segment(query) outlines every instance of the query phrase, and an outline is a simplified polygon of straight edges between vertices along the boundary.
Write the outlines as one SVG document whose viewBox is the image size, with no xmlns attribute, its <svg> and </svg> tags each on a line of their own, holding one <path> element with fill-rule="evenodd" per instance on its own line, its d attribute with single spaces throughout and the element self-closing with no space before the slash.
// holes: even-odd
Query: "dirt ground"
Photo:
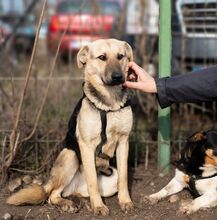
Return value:
<svg viewBox="0 0 217 220">
<path fill-rule="evenodd" d="M 128 213 L 124 213 L 120 210 L 117 199 L 116 195 L 111 198 L 106 198 L 105 201 L 110 210 L 110 215 L 106 217 L 98 216 L 94 216 L 92 212 L 88 212 L 89 200 L 82 200 L 83 206 L 79 212 L 74 214 L 62 213 L 55 208 L 47 204 L 39 206 L 30 206 L 16 207 L 10 206 L 5 204 L 5 199 L 7 196 L 6 190 L 2 190 L 0 198 L 0 219 L 5 213 L 9 213 L 13 216 L 13 220 L 31 219 L 48 220 L 67 220 L 71 219 L 88 220 L 102 219 L 113 220 L 122 220 L 133 219 L 138 220 L 142 219 L 153 220 L 157 219 L 161 220 L 165 219 L 166 220 L 180 220 L 189 219 L 198 220 L 202 219 L 217 220 L 217 208 L 213 208 L 206 210 L 202 210 L 188 216 L 178 214 L 179 204 L 181 200 L 187 199 L 191 198 L 190 194 L 187 190 L 182 192 L 178 196 L 178 201 L 172 203 L 167 199 L 162 201 L 155 205 L 148 205 L 139 201 L 143 195 L 147 195 L 157 191 L 162 187 L 170 180 L 174 173 L 174 169 L 172 168 L 170 173 L 164 177 L 160 177 L 157 169 L 152 168 L 148 170 L 144 170 L 144 165 L 140 165 L 138 168 L 129 170 L 130 187 L 133 203 L 134 201 L 135 208 L 132 212 Z"/>
</svg>

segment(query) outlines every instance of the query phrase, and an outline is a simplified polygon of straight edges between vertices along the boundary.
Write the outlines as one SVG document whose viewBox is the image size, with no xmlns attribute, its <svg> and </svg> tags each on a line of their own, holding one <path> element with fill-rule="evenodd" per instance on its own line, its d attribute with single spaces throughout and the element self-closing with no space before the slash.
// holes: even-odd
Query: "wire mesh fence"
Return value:
<svg viewBox="0 0 217 220">
<path fill-rule="evenodd" d="M 77 69 L 75 60 L 76 52 L 70 49 L 65 54 L 60 51 L 52 79 L 48 76 L 54 57 L 47 48 L 48 44 L 46 39 L 40 39 L 29 80 L 27 91 L 25 96 L 17 133 L 20 145 L 16 155 L 10 167 L 8 172 L 31 173 L 47 173 L 61 148 L 61 143 L 67 129 L 68 120 L 77 101 L 82 94 L 82 83 L 83 79 L 81 71 Z M 216 56 L 217 34 L 215 26 L 217 7 L 217 1 L 179 1 L 173 1 L 172 33 L 173 39 L 172 51 L 173 55 L 172 64 L 173 74 L 185 74 L 189 71 L 193 71 L 208 66 L 217 64 Z M 158 30 L 159 8 L 158 1 L 145 1 L 137 1 L 123 1 L 118 13 L 120 17 L 116 18 L 111 29 L 106 34 L 110 37 L 126 40 L 132 45 L 136 61 L 151 74 L 157 77 L 158 61 Z M 16 116 L 19 101 L 26 78 L 25 76 L 30 58 L 28 54 L 18 54 L 13 51 L 13 47 L 11 46 L 1 52 L 0 99 L 0 115 L 1 165 L 3 171 L 9 150 L 10 136 Z M 130 165 L 135 167 L 142 163 L 148 170 L 149 160 L 156 161 L 157 151 L 157 101 L 154 95 L 135 92 L 132 101 L 134 116 L 134 125 L 130 140 L 130 156 L 129 161 Z M 195 131 L 216 128 L 217 102 L 212 103 L 177 104 L 172 106 L 171 127 L 172 132 L 171 143 L 172 159 L 177 158 L 181 147 L 185 144 L 186 137 Z M 51 83 L 47 98 L 35 132 L 27 141 L 23 141 L 31 132 L 35 123 L 35 119 L 46 91 L 47 81 Z M 96 9 L 97 5 L 93 5 L 98 1 L 93 1 L 92 15 L 99 13 Z M 83 35 L 81 30 L 79 34 L 81 43 Z M 64 35 L 73 35 L 69 30 Z M 80 9 L 78 14 L 83 15 Z"/>
</svg>

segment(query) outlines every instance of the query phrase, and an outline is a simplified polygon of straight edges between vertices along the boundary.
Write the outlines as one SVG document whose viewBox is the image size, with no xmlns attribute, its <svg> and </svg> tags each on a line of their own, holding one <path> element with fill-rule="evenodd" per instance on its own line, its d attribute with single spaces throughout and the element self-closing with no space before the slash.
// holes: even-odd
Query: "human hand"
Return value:
<svg viewBox="0 0 217 220">
<path fill-rule="evenodd" d="M 136 89 L 140 90 L 144 92 L 151 93 L 157 93 L 156 83 L 155 82 L 154 78 L 147 73 L 144 69 L 139 66 L 134 62 L 129 62 L 128 66 L 133 70 L 133 74 L 131 74 L 129 75 L 129 79 L 126 81 L 124 85 L 128 88 Z M 136 80 L 136 82 L 132 82 L 135 80 Z"/>
</svg>

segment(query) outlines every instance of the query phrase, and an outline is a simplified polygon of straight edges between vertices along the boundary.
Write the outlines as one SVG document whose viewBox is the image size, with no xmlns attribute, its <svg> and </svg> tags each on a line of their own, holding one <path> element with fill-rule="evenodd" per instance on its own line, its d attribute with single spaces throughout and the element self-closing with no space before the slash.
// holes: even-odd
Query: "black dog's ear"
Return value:
<svg viewBox="0 0 217 220">
<path fill-rule="evenodd" d="M 213 150 L 213 153 L 216 157 L 217 155 L 217 131 L 215 130 L 211 130 L 207 131 L 207 149 L 209 148 Z"/>
<path fill-rule="evenodd" d="M 83 66 L 86 64 L 88 57 L 89 47 L 86 45 L 82 47 L 79 51 L 77 55 L 77 64 L 79 68 L 85 67 Z"/>
<path fill-rule="evenodd" d="M 197 132 L 193 134 L 189 139 L 189 141 L 193 142 L 197 142 L 206 140 L 206 133 L 204 132 Z"/>
</svg>

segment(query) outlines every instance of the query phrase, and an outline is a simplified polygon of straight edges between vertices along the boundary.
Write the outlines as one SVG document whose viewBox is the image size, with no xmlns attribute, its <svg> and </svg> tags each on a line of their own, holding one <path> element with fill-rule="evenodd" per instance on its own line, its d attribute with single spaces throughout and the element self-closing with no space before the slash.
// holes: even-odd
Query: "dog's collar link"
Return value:
<svg viewBox="0 0 217 220">
<path fill-rule="evenodd" d="M 128 93 L 125 93 L 122 98 L 121 96 L 121 100 L 117 101 L 118 103 L 118 104 L 113 106 L 110 102 L 109 98 L 107 98 L 104 96 L 97 90 L 96 89 L 91 83 L 87 83 L 83 82 L 83 96 L 87 98 L 87 99 L 94 107 L 100 111 L 112 112 L 116 112 L 123 108 L 124 108 L 129 105 L 129 102 Z M 126 90 L 126 89 L 127 88 L 123 89 Z M 90 96 L 89 94 L 90 92 Z M 96 98 L 93 98 L 94 97 Z"/>
<path fill-rule="evenodd" d="M 84 97 L 86 97 L 86 98 L 99 112 L 103 112 L 107 113 L 112 112 L 117 112 L 126 107 L 130 106 L 131 104 L 130 100 L 128 98 L 122 107 L 121 105 L 120 108 L 116 110 L 103 110 L 97 107 L 84 93 Z"/>
<path fill-rule="evenodd" d="M 196 181 L 199 180 L 212 178 L 217 176 L 217 173 L 214 174 L 210 176 L 203 177 L 203 176 L 190 175 L 189 177 L 189 181 L 188 185 L 189 183 L 189 188 L 192 194 L 195 198 L 199 197 L 200 195 L 197 189 L 196 188 Z"/>
</svg>

